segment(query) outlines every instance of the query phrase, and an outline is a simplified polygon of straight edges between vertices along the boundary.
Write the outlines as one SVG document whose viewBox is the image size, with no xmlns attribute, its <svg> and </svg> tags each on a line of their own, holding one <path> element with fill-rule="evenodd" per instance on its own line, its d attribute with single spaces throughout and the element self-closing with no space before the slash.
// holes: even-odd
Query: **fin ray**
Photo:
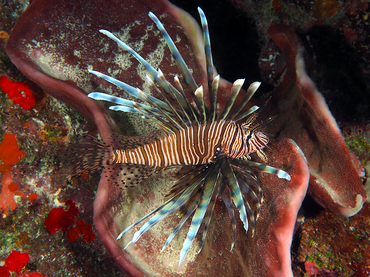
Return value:
<svg viewBox="0 0 370 277">
<path fill-rule="evenodd" d="M 219 115 L 218 120 L 224 120 L 227 116 L 232 107 L 233 106 L 237 96 L 239 93 L 241 88 L 244 83 L 245 79 L 238 79 L 233 83 L 229 100 L 220 116 Z"/>
<path fill-rule="evenodd" d="M 190 86 L 191 95 L 196 104 L 201 115 L 207 113 L 206 109 L 208 109 L 203 105 L 201 105 L 201 99 L 195 95 L 195 92 L 199 86 L 198 86 L 189 70 L 187 65 L 178 50 L 175 44 L 162 24 L 156 16 L 151 12 L 149 12 L 149 16 L 154 22 L 157 26 L 166 42 L 179 69 L 183 75 L 186 84 Z M 206 119 L 205 118 L 201 118 L 201 121 Z"/>
<path fill-rule="evenodd" d="M 242 222 L 244 226 L 245 231 L 247 232 L 249 227 L 248 223 L 248 219 L 246 210 L 243 197 L 241 191 L 240 187 L 234 173 L 228 160 L 225 159 L 222 164 L 221 169 L 221 171 L 223 175 L 227 182 L 231 194 L 231 198 L 233 201 L 235 206 L 239 212 L 240 219 Z"/>
<path fill-rule="evenodd" d="M 187 236 L 183 244 L 183 247 L 180 253 L 180 260 L 179 264 L 181 264 L 185 258 L 186 255 L 199 229 L 207 210 L 208 206 L 210 202 L 216 185 L 218 181 L 219 175 L 220 173 L 217 166 L 209 169 L 205 177 L 203 191 L 199 205 L 196 209 L 192 219 L 191 225 L 188 232 Z"/>
<path fill-rule="evenodd" d="M 273 174 L 277 176 L 281 179 L 285 179 L 289 181 L 291 180 L 291 176 L 286 172 L 283 170 L 270 166 L 260 163 L 247 160 L 243 160 L 237 159 L 239 160 L 232 161 L 235 162 L 237 164 L 246 166 L 258 169 L 261 173 L 262 172 L 270 174 Z"/>
<path fill-rule="evenodd" d="M 233 120 L 238 121 L 244 118 L 250 114 L 251 114 L 250 110 L 249 109 L 246 113 L 239 115 L 238 114 L 240 113 L 260 86 L 261 82 L 254 82 L 248 87 L 247 92 L 242 101 L 229 115 L 227 118 L 229 120 Z M 235 119 L 233 118 L 238 117 Z"/>
</svg>

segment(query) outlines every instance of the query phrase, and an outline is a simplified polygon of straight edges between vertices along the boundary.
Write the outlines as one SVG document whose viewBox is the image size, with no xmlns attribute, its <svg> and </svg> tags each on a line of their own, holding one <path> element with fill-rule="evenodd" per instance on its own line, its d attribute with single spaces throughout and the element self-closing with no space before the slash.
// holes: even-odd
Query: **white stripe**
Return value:
<svg viewBox="0 0 370 277">
<path fill-rule="evenodd" d="M 134 162 L 134 157 L 132 151 L 129 150 L 128 152 L 127 150 L 130 161 L 128 162 L 133 164 Z"/>
<path fill-rule="evenodd" d="M 198 125 L 198 140 L 196 141 L 199 151 L 202 157 L 203 154 L 204 156 L 205 151 L 204 146 L 204 128 L 205 124 L 201 124 L 203 125 Z"/>
<path fill-rule="evenodd" d="M 170 144 L 173 148 L 171 155 L 174 164 L 181 164 L 180 161 L 180 156 L 178 155 L 182 154 L 178 152 L 177 149 L 177 136 L 181 135 L 179 131 L 176 135 L 172 135 L 170 138 L 169 142 Z"/>
<path fill-rule="evenodd" d="M 185 131 L 184 129 L 180 131 L 180 146 L 181 152 L 184 162 L 184 164 L 189 164 L 190 162 L 190 158 L 189 147 L 186 147 L 187 143 L 187 140 L 185 135 Z"/>
<path fill-rule="evenodd" d="M 195 146 L 193 140 L 194 133 L 193 131 L 193 127 L 190 127 L 185 130 L 185 137 L 187 140 L 186 144 L 181 147 L 187 147 L 189 148 L 189 152 L 190 156 L 189 163 L 187 164 L 196 164 L 196 159 Z"/>
<path fill-rule="evenodd" d="M 171 136 L 168 136 L 163 138 L 160 140 L 160 144 L 161 148 L 160 146 L 161 149 L 160 149 L 163 155 L 163 159 L 164 159 L 162 162 L 162 166 L 165 166 L 165 168 L 168 164 L 168 160 L 169 160 L 167 155 L 168 151 L 167 146 L 167 138 Z M 158 154 L 159 156 L 159 151 Z"/>
<path fill-rule="evenodd" d="M 153 164 L 156 166 L 160 166 L 162 165 L 162 161 L 159 155 L 158 147 L 156 142 L 151 144 L 153 145 L 153 154 L 155 155 L 153 155 L 155 163 Z"/>
<path fill-rule="evenodd" d="M 145 162 L 144 156 L 142 152 L 143 151 L 143 147 L 139 147 L 138 150 L 140 164 L 143 164 L 144 166 Z"/>
<path fill-rule="evenodd" d="M 150 144 L 146 144 L 145 146 L 144 144 L 144 150 L 146 155 L 148 159 L 148 164 L 149 166 L 153 166 L 154 165 L 154 161 L 152 155 L 151 157 Z"/>
</svg>

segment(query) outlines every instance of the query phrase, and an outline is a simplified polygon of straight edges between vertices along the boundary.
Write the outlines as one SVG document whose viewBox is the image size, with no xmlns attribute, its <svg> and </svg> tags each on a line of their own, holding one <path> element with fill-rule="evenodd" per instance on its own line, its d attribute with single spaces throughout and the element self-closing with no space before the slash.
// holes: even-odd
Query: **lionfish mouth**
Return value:
<svg viewBox="0 0 370 277">
<path fill-rule="evenodd" d="M 134 227 L 149 218 L 147 222 L 134 234 L 130 244 L 138 241 L 142 235 L 155 225 L 175 212 L 180 213 L 180 221 L 169 236 L 162 250 L 166 248 L 187 221 L 191 221 L 180 255 L 179 265 L 183 262 L 197 234 L 202 233 L 200 252 L 203 247 L 214 209 L 216 200 L 221 198 L 227 209 L 234 235 L 231 250 L 233 249 L 236 233 L 235 209 L 239 212 L 239 216 L 246 232 L 250 229 L 253 236 L 256 222 L 259 216 L 263 199 L 263 192 L 259 184 L 256 172 L 268 173 L 287 180 L 291 179 L 289 174 L 282 170 L 264 164 L 251 161 L 249 154 L 256 152 L 266 163 L 263 149 L 269 141 L 266 135 L 251 128 L 249 134 L 245 134 L 257 116 L 259 107 L 253 106 L 245 111 L 245 107 L 259 86 L 259 82 L 252 83 L 245 94 L 243 101 L 236 105 L 235 100 L 241 90 L 244 80 L 239 79 L 234 82 L 228 102 L 222 112 L 217 112 L 219 76 L 215 76 L 207 20 L 201 8 L 198 7 L 203 30 L 208 82 L 208 91 L 197 84 L 173 41 L 162 24 L 153 13 L 149 11 L 149 16 L 161 32 L 182 75 L 183 81 L 178 77 L 174 78 L 174 85 L 167 81 L 161 70 L 153 68 L 147 61 L 125 43 L 107 30 L 99 31 L 116 42 L 140 62 L 145 68 L 153 89 L 159 94 L 158 98 L 102 73 L 92 70 L 88 71 L 126 91 L 131 97 L 141 100 L 141 104 L 135 101 L 98 92 L 89 93 L 88 97 L 115 103 L 109 109 L 117 111 L 136 113 L 157 124 L 162 132 L 156 137 L 120 137 L 114 148 L 96 140 L 91 140 L 85 148 L 91 158 L 91 162 L 85 161 L 81 162 L 81 168 L 91 168 L 104 167 L 104 175 L 113 169 L 126 170 L 129 166 L 132 175 L 127 174 L 123 180 L 117 180 L 116 176 L 110 176 L 110 181 L 124 187 L 138 184 L 156 170 L 175 166 L 182 167 L 176 174 L 177 181 L 168 194 L 168 200 L 160 206 L 121 232 L 117 240 Z M 238 124 L 244 118 L 248 118 L 244 124 Z M 208 92 L 209 104 L 204 100 Z"/>
</svg>

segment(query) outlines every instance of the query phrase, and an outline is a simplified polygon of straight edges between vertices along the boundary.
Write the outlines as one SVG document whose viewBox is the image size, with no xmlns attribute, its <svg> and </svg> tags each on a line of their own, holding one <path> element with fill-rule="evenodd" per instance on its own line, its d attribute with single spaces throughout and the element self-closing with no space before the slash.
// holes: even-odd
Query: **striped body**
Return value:
<svg viewBox="0 0 370 277">
<path fill-rule="evenodd" d="M 255 136 L 247 141 L 243 140 L 244 131 L 242 126 L 232 121 L 214 121 L 216 122 L 202 124 L 193 126 L 180 130 L 153 142 L 136 148 L 127 150 L 121 149 L 116 149 L 111 152 L 110 164 L 137 164 L 158 167 L 164 167 L 174 165 L 196 165 L 216 162 L 218 152 L 223 152 L 228 156 L 235 159 L 239 158 L 262 149 L 267 144 L 268 140 L 266 136 L 259 139 Z"/>
</svg>

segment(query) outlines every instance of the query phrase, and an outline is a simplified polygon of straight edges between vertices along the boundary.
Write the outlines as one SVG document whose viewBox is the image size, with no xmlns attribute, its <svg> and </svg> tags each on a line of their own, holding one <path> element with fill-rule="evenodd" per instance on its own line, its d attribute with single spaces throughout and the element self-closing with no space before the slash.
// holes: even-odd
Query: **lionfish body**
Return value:
<svg viewBox="0 0 370 277">
<path fill-rule="evenodd" d="M 155 167 L 165 167 L 175 165 L 196 165 L 216 162 L 218 153 L 225 153 L 229 158 L 237 159 L 258 151 L 260 154 L 262 149 L 268 142 L 268 138 L 263 132 L 256 132 L 247 142 L 245 138 L 245 132 L 242 126 L 232 121 L 213 121 L 215 122 L 201 124 L 184 128 L 151 143 L 146 144 L 133 149 L 116 149 L 111 152 L 111 156 L 109 160 L 109 164 L 137 164 Z"/>
<path fill-rule="evenodd" d="M 204 243 L 217 197 L 221 197 L 227 208 L 235 238 L 236 226 L 233 203 L 247 232 L 250 224 L 253 231 L 263 200 L 263 194 L 254 171 L 276 174 L 279 178 L 290 180 L 290 176 L 285 171 L 263 164 L 251 161 L 249 155 L 255 153 L 266 163 L 267 159 L 263 151 L 269 140 L 262 130 L 263 125 L 255 123 L 260 107 L 254 106 L 243 112 L 245 106 L 258 88 L 260 83 L 256 82 L 252 83 L 245 94 L 243 101 L 236 105 L 235 100 L 245 80 L 236 80 L 232 86 L 229 100 L 222 112 L 217 113 L 217 94 L 219 77 L 214 74 L 207 20 L 202 10 L 198 8 L 202 24 L 207 65 L 209 104 L 205 103 L 203 87 L 197 85 L 181 55 L 162 24 L 151 11 L 149 15 L 161 32 L 185 81 L 185 90 L 177 76 L 174 80 L 176 87 L 166 80 L 160 69 L 155 69 L 135 51 L 107 30 L 99 31 L 115 41 L 132 55 L 144 66 L 148 73 L 148 80 L 160 96 L 158 98 L 104 74 L 90 70 L 90 72 L 110 82 L 124 90 L 132 97 L 139 99 L 142 103 L 98 92 L 89 93 L 90 98 L 112 102 L 111 110 L 136 113 L 158 124 L 161 134 L 156 137 L 121 137 L 122 148 L 109 146 L 103 143 L 95 142 L 104 153 L 100 164 L 107 168 L 116 165 L 144 168 L 135 175 L 137 184 L 157 169 L 162 169 L 172 165 L 181 167 L 177 174 L 178 180 L 168 194 L 169 198 L 165 203 L 124 230 L 117 239 L 121 238 L 126 232 L 146 219 L 151 217 L 134 235 L 131 242 L 136 242 L 146 231 L 165 218 L 175 212 L 180 212 L 181 220 L 166 241 L 164 248 L 168 245 L 190 217 L 191 223 L 180 254 L 180 264 L 182 263 L 199 230 L 203 225 L 202 247 Z M 188 99 L 188 94 L 192 96 L 193 104 Z M 246 195 L 253 203 L 248 202 Z M 126 179 L 121 182 L 127 184 Z"/>
</svg>

